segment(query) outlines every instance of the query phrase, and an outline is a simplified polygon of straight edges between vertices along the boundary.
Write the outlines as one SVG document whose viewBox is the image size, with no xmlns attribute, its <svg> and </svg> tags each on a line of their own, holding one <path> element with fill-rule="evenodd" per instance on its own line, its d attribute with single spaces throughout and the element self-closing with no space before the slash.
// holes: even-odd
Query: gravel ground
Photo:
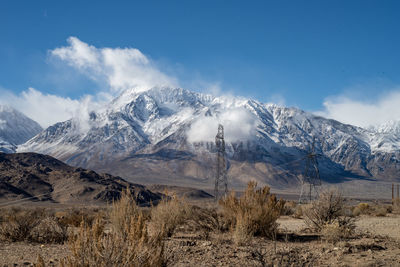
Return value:
<svg viewBox="0 0 400 267">
<path fill-rule="evenodd" d="M 377 235 L 389 237 L 400 241 L 400 215 L 394 215 L 390 214 L 386 217 L 375 217 L 363 216 L 359 218 L 356 222 L 357 231 L 371 234 L 372 235 Z"/>
</svg>

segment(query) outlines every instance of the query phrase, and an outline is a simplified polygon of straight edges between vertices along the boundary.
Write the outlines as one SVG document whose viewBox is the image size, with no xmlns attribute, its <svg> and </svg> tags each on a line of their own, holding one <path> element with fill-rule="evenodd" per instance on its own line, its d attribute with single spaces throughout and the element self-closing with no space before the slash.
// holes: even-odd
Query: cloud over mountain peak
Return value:
<svg viewBox="0 0 400 267">
<path fill-rule="evenodd" d="M 147 90 L 155 86 L 178 86 L 178 82 L 176 78 L 170 76 L 164 73 L 158 68 L 154 62 L 137 49 L 133 48 L 97 48 L 82 41 L 75 37 L 68 37 L 68 46 L 60 47 L 50 51 L 51 55 L 65 62 L 69 65 L 96 81 L 101 82 L 106 82 L 112 91 L 119 91 L 131 88 L 141 91 Z"/>
</svg>

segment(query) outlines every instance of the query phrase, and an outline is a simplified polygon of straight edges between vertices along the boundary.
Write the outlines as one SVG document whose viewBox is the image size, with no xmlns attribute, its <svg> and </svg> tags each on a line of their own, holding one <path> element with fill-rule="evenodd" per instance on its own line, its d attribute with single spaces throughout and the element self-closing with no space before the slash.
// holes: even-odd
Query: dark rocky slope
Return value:
<svg viewBox="0 0 400 267">
<path fill-rule="evenodd" d="M 157 194 L 152 192 L 142 185 L 130 183 L 121 178 L 106 174 L 99 174 L 93 171 L 85 169 L 72 167 L 50 156 L 33 153 L 22 153 L 10 154 L 0 153 L 0 201 L 5 201 L 23 198 L 29 198 L 33 201 L 47 201 L 59 203 L 105 203 L 119 198 L 122 190 L 129 188 L 134 195 L 138 203 L 146 205 L 157 201 L 161 198 L 161 194 Z"/>
</svg>

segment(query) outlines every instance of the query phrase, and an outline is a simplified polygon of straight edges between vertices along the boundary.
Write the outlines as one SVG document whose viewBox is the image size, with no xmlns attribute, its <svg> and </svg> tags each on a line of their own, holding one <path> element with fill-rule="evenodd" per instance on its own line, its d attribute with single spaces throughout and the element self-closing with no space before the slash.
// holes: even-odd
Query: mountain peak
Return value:
<svg viewBox="0 0 400 267">
<path fill-rule="evenodd" d="M 0 151 L 7 152 L 7 153 L 15 151 L 16 146 L 25 142 L 40 132 L 42 129 L 40 125 L 20 112 L 13 108 L 7 105 L 0 105 Z"/>
<path fill-rule="evenodd" d="M 187 104 L 192 105 L 197 104 L 200 102 L 211 102 L 214 98 L 210 95 L 205 95 L 200 93 L 196 93 L 183 88 L 163 87 L 153 87 L 148 90 L 139 92 L 134 89 L 128 89 L 124 91 L 110 103 L 110 108 L 118 109 L 134 101 L 138 98 L 149 98 L 158 104 L 162 104 L 175 103 L 179 105 L 183 105 Z"/>
</svg>

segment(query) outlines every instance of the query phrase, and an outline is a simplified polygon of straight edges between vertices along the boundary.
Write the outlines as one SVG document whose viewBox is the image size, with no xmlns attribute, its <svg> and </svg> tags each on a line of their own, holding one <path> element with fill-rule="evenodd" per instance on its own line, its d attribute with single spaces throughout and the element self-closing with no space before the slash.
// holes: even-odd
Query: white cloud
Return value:
<svg viewBox="0 0 400 267">
<path fill-rule="evenodd" d="M 280 106 L 286 106 L 286 100 L 284 96 L 279 94 L 274 94 L 270 96 L 269 97 L 268 102 L 270 102 L 276 104 Z"/>
<path fill-rule="evenodd" d="M 18 95 L 13 94 L 13 93 L 4 89 L 0 91 L 1 95 L 0 103 L 9 105 L 20 111 L 30 118 L 36 121 L 44 128 L 49 126 L 55 123 L 67 120 L 73 117 L 78 118 L 77 122 L 82 122 L 82 126 L 84 126 L 83 122 L 88 115 L 88 110 L 94 110 L 100 106 L 101 100 L 93 101 L 91 96 L 85 96 L 81 99 L 78 100 L 69 98 L 65 98 L 50 94 L 45 94 L 33 88 L 29 88 L 28 90 L 24 91 Z"/>
<path fill-rule="evenodd" d="M 218 124 L 222 124 L 224 126 L 225 136 L 225 140 L 229 142 L 249 140 L 255 137 L 258 121 L 256 117 L 246 109 L 241 107 L 242 108 L 230 108 L 218 114 L 213 114 L 213 116 L 203 116 L 198 119 L 192 124 L 190 129 L 187 133 L 189 143 L 190 142 L 199 142 L 203 141 L 214 142 L 216 134 L 218 128 Z"/>
<path fill-rule="evenodd" d="M 319 115 L 337 120 L 341 122 L 358 126 L 363 127 L 376 126 L 391 121 L 400 120 L 400 90 L 397 89 L 385 94 L 373 101 L 368 102 L 350 98 L 345 96 L 332 97 L 327 99 L 323 104 L 324 106 L 324 110 L 315 113 Z"/>
<path fill-rule="evenodd" d="M 0 92 L 1 96 L 0 103 L 12 106 L 37 122 L 44 128 L 58 122 L 64 121 L 73 118 L 75 123 L 80 124 L 77 129 L 84 130 L 89 127 L 88 122 L 89 112 L 100 108 L 123 90 L 130 89 L 138 92 L 146 90 L 155 86 L 178 86 L 177 80 L 173 77 L 168 76 L 157 68 L 156 64 L 137 49 L 131 48 L 98 48 L 81 41 L 75 37 L 67 38 L 68 46 L 56 48 L 50 51 L 50 56 L 61 60 L 98 83 L 107 83 L 109 90 L 107 91 L 99 92 L 92 96 L 83 96 L 77 99 L 66 98 L 50 94 L 45 94 L 33 88 L 30 88 L 17 95 L 8 90 L 0 88 Z"/>
<path fill-rule="evenodd" d="M 67 39 L 69 46 L 57 48 L 49 52 L 52 56 L 60 59 L 70 65 L 97 82 L 106 82 L 113 91 L 119 92 L 126 89 L 135 89 L 138 91 L 144 91 L 155 86 L 178 86 L 177 79 L 169 76 L 159 70 L 154 62 L 152 61 L 137 49 L 133 48 L 97 48 L 79 40 L 77 37 L 70 37 Z"/>
</svg>

